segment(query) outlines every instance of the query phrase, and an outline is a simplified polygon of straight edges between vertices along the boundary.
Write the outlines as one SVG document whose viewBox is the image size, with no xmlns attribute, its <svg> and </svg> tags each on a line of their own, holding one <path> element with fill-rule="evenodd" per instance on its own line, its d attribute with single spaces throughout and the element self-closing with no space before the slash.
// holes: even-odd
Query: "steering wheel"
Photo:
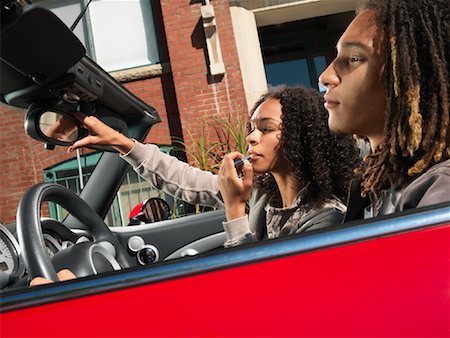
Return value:
<svg viewBox="0 0 450 338">
<path fill-rule="evenodd" d="M 40 215 L 42 203 L 48 201 L 57 203 L 63 207 L 86 226 L 92 235 L 94 242 L 76 244 L 68 248 L 61 252 L 70 251 L 70 254 L 66 256 L 65 260 L 78 261 L 81 256 L 87 258 L 92 262 L 92 255 L 99 254 L 98 250 L 93 250 L 94 245 L 101 247 L 99 242 L 111 244 L 115 250 L 115 254 L 117 261 L 122 268 L 131 267 L 131 261 L 126 251 L 120 244 L 98 214 L 84 201 L 72 191 L 56 183 L 39 183 L 30 188 L 24 195 L 19 204 L 17 212 L 17 233 L 23 256 L 29 276 L 32 278 L 39 276 L 55 281 L 58 281 L 55 269 L 51 262 L 46 250 L 41 225 Z M 88 264 L 90 262 L 80 262 Z"/>
</svg>

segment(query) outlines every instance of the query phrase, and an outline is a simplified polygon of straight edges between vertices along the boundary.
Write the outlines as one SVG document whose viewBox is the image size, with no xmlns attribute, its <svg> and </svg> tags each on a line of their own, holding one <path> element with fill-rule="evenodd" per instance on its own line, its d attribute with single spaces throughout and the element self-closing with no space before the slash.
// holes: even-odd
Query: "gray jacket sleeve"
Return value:
<svg viewBox="0 0 450 338">
<path fill-rule="evenodd" d="M 248 215 L 226 222 L 222 222 L 227 238 L 224 244 L 224 247 L 232 247 L 251 242 L 256 242 L 257 240 L 254 234 L 251 233 L 248 219 Z"/>
<path fill-rule="evenodd" d="M 247 243 L 255 242 L 262 238 L 263 230 L 266 225 L 266 212 L 264 208 L 268 202 L 268 198 L 266 194 L 260 190 L 254 188 L 248 202 L 249 210 L 249 214 L 243 217 L 226 222 L 223 222 L 223 226 L 227 236 L 227 240 L 224 244 L 225 247 L 232 247 L 241 245 Z"/>
<path fill-rule="evenodd" d="M 204 171 L 189 165 L 172 156 L 165 154 L 159 150 L 158 146 L 151 144 L 144 144 L 136 141 L 133 148 L 129 153 L 120 156 L 129 163 L 138 174 L 151 183 L 154 187 L 163 190 L 171 195 L 189 203 L 215 207 L 224 207 L 219 195 L 217 176 L 208 171 Z"/>
</svg>

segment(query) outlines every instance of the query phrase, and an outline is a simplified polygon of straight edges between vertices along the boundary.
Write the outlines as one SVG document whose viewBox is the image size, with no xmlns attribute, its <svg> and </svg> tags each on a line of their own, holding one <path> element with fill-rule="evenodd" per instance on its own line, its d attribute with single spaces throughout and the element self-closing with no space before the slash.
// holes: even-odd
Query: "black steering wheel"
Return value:
<svg viewBox="0 0 450 338">
<path fill-rule="evenodd" d="M 23 256 L 29 276 L 32 278 L 39 276 L 55 281 L 58 281 L 55 269 L 51 262 L 46 250 L 41 225 L 40 215 L 42 203 L 48 201 L 57 203 L 63 207 L 86 226 L 94 239 L 94 243 L 81 243 L 72 246 L 65 250 L 71 250 L 71 260 L 77 260 L 79 255 L 86 257 L 86 251 L 92 252 L 92 247 L 88 244 L 94 244 L 100 242 L 109 242 L 114 248 L 117 261 L 122 268 L 131 267 L 131 261 L 126 251 L 120 244 L 101 218 L 91 207 L 72 191 L 56 183 L 39 183 L 28 190 L 24 195 L 19 204 L 17 212 L 17 233 L 20 245 L 23 252 Z"/>
</svg>

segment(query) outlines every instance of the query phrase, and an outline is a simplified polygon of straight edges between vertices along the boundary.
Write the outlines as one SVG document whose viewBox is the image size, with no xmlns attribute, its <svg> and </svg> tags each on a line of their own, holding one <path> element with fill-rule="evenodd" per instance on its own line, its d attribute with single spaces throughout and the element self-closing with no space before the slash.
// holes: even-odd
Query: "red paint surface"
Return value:
<svg viewBox="0 0 450 338">
<path fill-rule="evenodd" d="M 174 337 L 179 336 L 209 337 L 222 336 L 260 337 L 264 336 L 345 337 L 449 337 L 449 236 L 450 225 L 378 239 L 355 244 L 175 280 L 6 313 L 0 316 L 1 337 L 36 337 L 87 336 L 91 337 L 140 336 Z"/>
</svg>

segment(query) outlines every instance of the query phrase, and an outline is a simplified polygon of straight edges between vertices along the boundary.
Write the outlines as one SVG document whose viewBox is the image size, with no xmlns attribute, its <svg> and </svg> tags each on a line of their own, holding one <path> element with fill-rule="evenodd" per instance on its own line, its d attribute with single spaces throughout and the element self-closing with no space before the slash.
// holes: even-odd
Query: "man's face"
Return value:
<svg viewBox="0 0 450 338">
<path fill-rule="evenodd" d="M 320 83 L 328 88 L 325 97 L 325 106 L 329 113 L 329 126 L 331 130 L 338 133 L 355 134 L 368 137 L 373 148 L 382 141 L 384 129 L 384 119 L 386 107 L 386 97 L 384 81 L 385 41 L 383 32 L 376 20 L 376 13 L 370 9 L 360 13 L 351 23 L 338 42 L 337 47 L 337 57 L 320 76 Z"/>
</svg>

